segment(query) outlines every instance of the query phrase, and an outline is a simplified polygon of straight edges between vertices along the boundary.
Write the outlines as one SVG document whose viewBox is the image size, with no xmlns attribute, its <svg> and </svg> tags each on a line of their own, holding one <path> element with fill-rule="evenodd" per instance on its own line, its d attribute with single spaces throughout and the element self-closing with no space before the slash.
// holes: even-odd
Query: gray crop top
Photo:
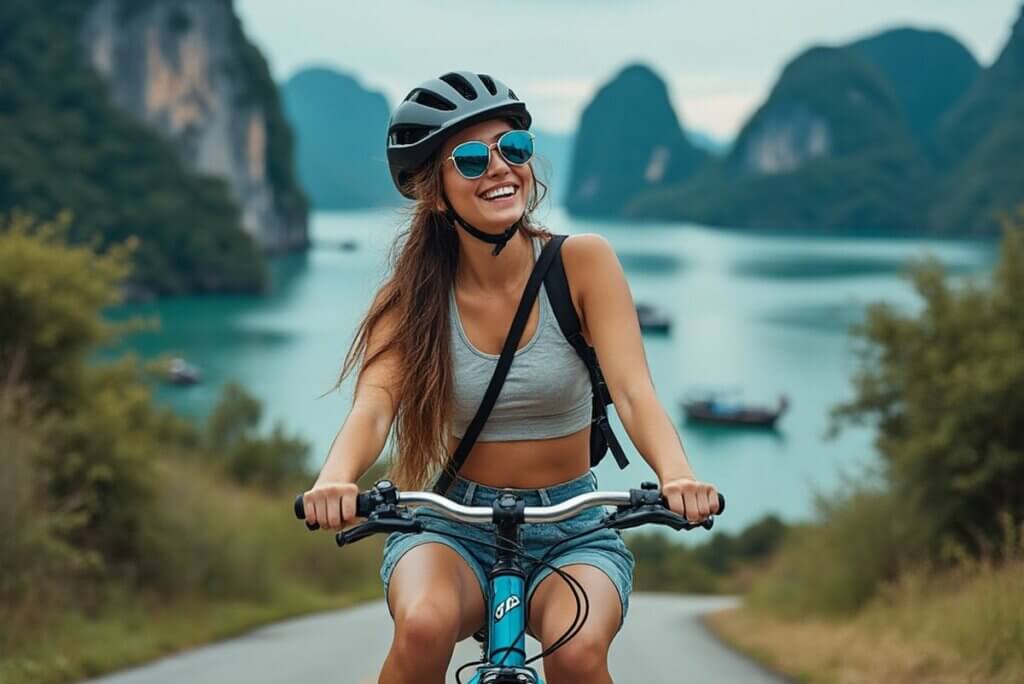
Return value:
<svg viewBox="0 0 1024 684">
<path fill-rule="evenodd" d="M 592 390 L 588 372 L 583 362 L 562 334 L 543 284 L 537 297 L 540 301 L 539 321 L 533 337 L 517 351 L 497 400 L 479 436 L 477 441 L 504 441 L 554 438 L 574 433 L 586 427 L 591 422 Z M 451 338 L 454 378 L 454 412 L 452 427 L 455 436 L 461 439 L 475 414 L 495 369 L 499 355 L 486 353 L 474 348 L 463 328 L 452 287 L 449 302 Z M 533 238 L 535 260 L 543 247 L 541 238 Z"/>
</svg>

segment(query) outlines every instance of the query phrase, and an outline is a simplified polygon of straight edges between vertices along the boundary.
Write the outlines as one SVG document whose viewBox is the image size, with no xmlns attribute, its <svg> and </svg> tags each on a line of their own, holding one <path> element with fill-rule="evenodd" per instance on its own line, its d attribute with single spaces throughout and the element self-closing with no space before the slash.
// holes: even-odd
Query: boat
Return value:
<svg viewBox="0 0 1024 684">
<path fill-rule="evenodd" d="M 347 240 L 343 240 L 337 244 L 340 251 L 354 251 L 358 249 L 358 242 L 354 240 L 349 239 Z"/>
<path fill-rule="evenodd" d="M 664 334 L 670 332 L 671 321 L 667 314 L 666 314 L 652 305 L 643 303 L 637 303 L 636 309 L 640 327 L 642 332 L 646 332 L 660 334 Z"/>
<path fill-rule="evenodd" d="M 184 359 L 180 357 L 175 357 L 170 360 L 167 369 L 166 378 L 169 383 L 179 385 L 190 385 L 197 384 L 201 379 L 201 372 L 197 367 L 189 363 Z"/>
<path fill-rule="evenodd" d="M 779 396 L 777 406 L 771 407 L 748 405 L 738 402 L 727 402 L 712 393 L 705 396 L 688 399 L 682 402 L 682 407 L 688 421 L 747 427 L 755 427 L 774 428 L 777 420 L 789 408 L 789 398 L 783 394 Z"/>
</svg>

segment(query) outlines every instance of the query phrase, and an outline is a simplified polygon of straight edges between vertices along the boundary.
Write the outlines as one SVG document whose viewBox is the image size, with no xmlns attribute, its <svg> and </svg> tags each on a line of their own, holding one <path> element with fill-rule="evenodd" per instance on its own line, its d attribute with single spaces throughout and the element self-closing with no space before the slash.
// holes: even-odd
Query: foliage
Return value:
<svg viewBox="0 0 1024 684">
<path fill-rule="evenodd" d="M 38 216 L 52 216 L 67 209 L 76 217 L 68 238 L 80 243 L 97 241 L 101 247 L 137 238 L 133 284 L 158 292 L 253 290 L 263 287 L 266 269 L 252 240 L 242 229 L 239 211 L 222 180 L 188 173 L 170 145 L 114 106 L 102 79 L 85 64 L 76 32 L 88 4 L 67 0 L 47 3 L 11 0 L 0 5 L 0 152 L 0 213 L 19 207 Z"/>
<path fill-rule="evenodd" d="M 114 598 L 128 596 L 138 604 L 165 605 L 183 600 L 266 602 L 285 608 L 299 583 L 311 590 L 364 596 L 376 585 L 378 547 L 371 545 L 324 563 L 326 536 L 308 534 L 292 516 L 282 491 L 299 492 L 310 480 L 303 467 L 307 446 L 276 427 L 267 438 L 255 433 L 262 408 L 238 386 L 230 386 L 210 424 L 201 428 L 154 405 L 135 359 L 129 357 L 101 365 L 90 363 L 100 345 L 111 343 L 126 326 L 104 323 L 100 311 L 115 301 L 129 268 L 132 245 L 113 245 L 103 254 L 61 241 L 73 228 L 65 219 L 48 225 L 21 216 L 6 220 L 7 230 L 0 232 L 0 400 L 0 442 L 5 446 L 0 465 L 0 573 L 0 678 L 10 662 L 15 673 L 33 664 L 19 659 L 22 652 L 45 661 L 46 677 L 68 678 L 59 652 L 41 651 L 34 645 L 68 628 L 68 618 L 118 622 Z"/>
<path fill-rule="evenodd" d="M 756 583 L 748 598 L 750 604 L 786 617 L 796 617 L 812 614 L 836 616 L 856 611 L 874 595 L 880 583 L 894 579 L 913 553 L 916 538 L 910 522 L 897 500 L 884 489 L 847 484 L 845 494 L 827 496 L 820 494 L 815 499 L 818 523 L 795 527 L 772 560 L 770 570 Z"/>
<path fill-rule="evenodd" d="M 1007 543 L 1008 530 L 1017 530 L 1024 521 L 1024 430 L 1024 312 L 1018 300 L 1024 289 L 1024 208 L 1014 221 L 1006 218 L 1000 258 L 990 283 L 968 281 L 954 288 L 936 261 L 918 263 L 910 274 L 924 307 L 914 316 L 882 303 L 870 306 L 866 320 L 854 328 L 860 342 L 861 365 L 854 378 L 855 398 L 833 409 L 832 432 L 850 424 L 869 423 L 877 427 L 876 444 L 881 460 L 872 482 L 845 483 L 836 494 L 818 497 L 818 522 L 794 529 L 749 597 L 751 605 L 779 615 L 802 618 L 810 614 L 842 616 L 859 612 L 884 588 L 930 568 L 953 565 L 962 570 L 976 559 L 1019 563 L 1018 542 Z M 1010 635 L 1006 642 L 1020 643 L 1020 635 Z"/>
<path fill-rule="evenodd" d="M 759 563 L 769 558 L 784 539 L 786 527 L 778 517 L 769 514 L 736 535 L 724 532 L 716 532 L 709 541 L 693 547 L 683 546 L 674 542 L 666 535 L 658 532 L 634 533 L 627 537 L 627 543 L 636 560 L 634 586 L 640 591 L 663 591 L 705 593 L 721 591 L 723 577 L 746 565 Z"/>
<path fill-rule="evenodd" d="M 292 484 L 304 476 L 310 475 L 306 467 L 309 445 L 297 438 L 287 436 L 281 423 L 275 424 L 269 437 L 261 438 L 254 435 L 262 416 L 262 408 L 258 400 L 233 381 L 223 388 L 221 398 L 207 420 L 205 432 L 207 449 L 214 458 L 224 463 L 231 475 L 240 483 L 255 483 L 270 491 L 278 491 L 284 484 Z"/>
<path fill-rule="evenodd" d="M 976 554 L 996 542 L 999 515 L 1006 512 L 1015 520 L 1024 520 L 1024 497 L 1020 496 L 1024 473 L 1024 329 L 1024 313 L 1019 298 L 1024 288 L 1024 213 L 1020 211 L 1015 225 L 1007 218 L 1000 257 L 990 286 L 971 282 L 956 290 L 947 282 L 940 264 L 935 261 L 921 263 L 911 272 L 914 285 L 925 306 L 919 316 L 906 315 L 883 303 L 870 306 L 866 319 L 854 329 L 865 344 L 861 351 L 862 365 L 854 379 L 857 397 L 834 411 L 835 425 L 871 421 L 877 422 L 876 445 L 884 461 L 890 488 L 909 516 L 927 522 L 923 533 L 934 551 L 947 542 Z"/>
<path fill-rule="evenodd" d="M 905 233 L 922 231 L 927 195 L 920 190 L 929 186 L 930 174 L 912 152 L 899 144 L 888 148 L 875 148 L 844 158 L 822 158 L 809 161 L 793 172 L 733 178 L 725 170 L 726 162 L 719 161 L 707 166 L 690 180 L 679 185 L 638 195 L 626 208 L 626 215 L 642 218 L 655 217 L 734 227 L 778 229 L 812 229 L 816 231 L 856 230 L 860 232 Z"/>
</svg>

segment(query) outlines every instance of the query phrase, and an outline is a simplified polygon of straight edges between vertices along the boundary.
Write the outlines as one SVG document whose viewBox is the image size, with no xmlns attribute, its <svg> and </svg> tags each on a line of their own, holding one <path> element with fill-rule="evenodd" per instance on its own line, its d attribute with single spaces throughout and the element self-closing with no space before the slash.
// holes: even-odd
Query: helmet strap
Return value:
<svg viewBox="0 0 1024 684">
<path fill-rule="evenodd" d="M 492 256 L 497 256 L 516 233 L 522 217 L 500 234 L 496 235 L 482 231 L 466 221 L 455 211 L 446 194 L 442 190 L 442 197 L 446 204 L 445 216 L 449 222 L 454 225 L 457 223 L 462 226 L 464 230 L 472 236 L 482 241 L 495 245 Z"/>
</svg>

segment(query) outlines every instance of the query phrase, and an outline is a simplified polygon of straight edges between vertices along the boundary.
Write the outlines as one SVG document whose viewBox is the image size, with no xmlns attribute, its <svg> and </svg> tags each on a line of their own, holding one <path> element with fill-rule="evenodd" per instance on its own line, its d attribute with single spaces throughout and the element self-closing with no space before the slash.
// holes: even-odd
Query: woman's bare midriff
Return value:
<svg viewBox="0 0 1024 684">
<path fill-rule="evenodd" d="M 564 437 L 536 440 L 523 440 L 499 442 L 476 442 L 468 458 L 459 472 L 459 476 L 493 487 L 526 488 L 540 488 L 568 481 L 581 476 L 589 470 L 589 427 Z M 448 445 L 452 454 L 460 440 L 453 437 Z"/>
</svg>

